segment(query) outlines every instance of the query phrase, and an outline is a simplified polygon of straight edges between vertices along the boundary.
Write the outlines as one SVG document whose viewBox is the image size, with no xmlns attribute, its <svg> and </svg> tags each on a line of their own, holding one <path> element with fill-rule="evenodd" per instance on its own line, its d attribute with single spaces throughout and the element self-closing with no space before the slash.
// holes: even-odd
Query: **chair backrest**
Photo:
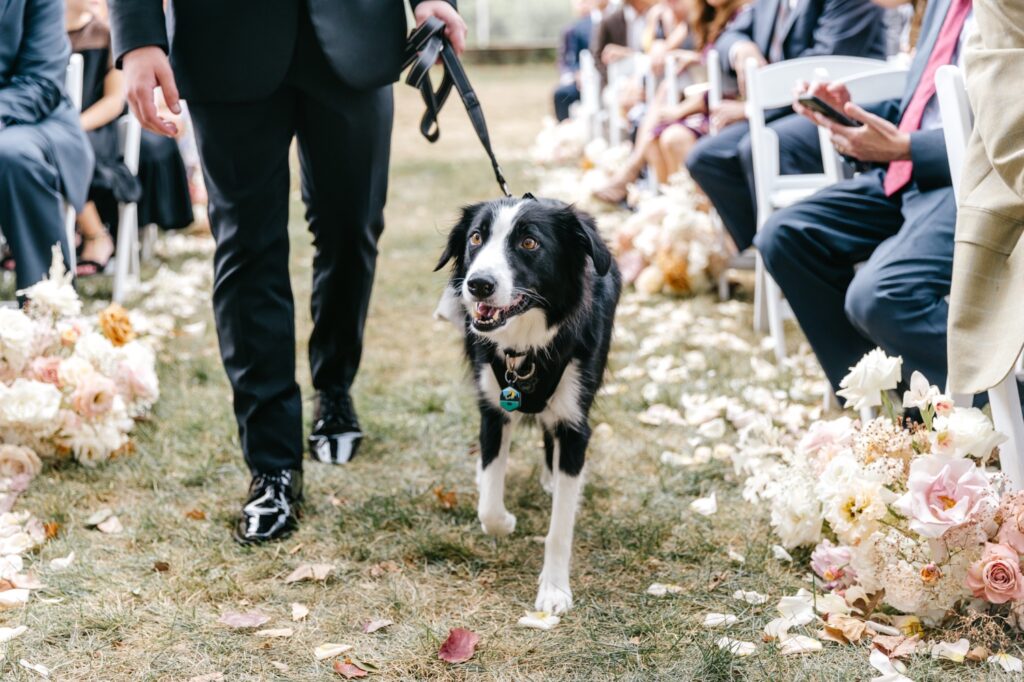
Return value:
<svg viewBox="0 0 1024 682">
<path fill-rule="evenodd" d="M 594 111 L 600 109 L 600 75 L 596 67 L 593 55 L 589 50 L 582 50 L 579 57 L 580 71 L 580 99 L 582 108 L 586 111 Z"/>
<path fill-rule="evenodd" d="M 852 76 L 841 80 L 850 93 L 852 101 L 862 106 L 893 99 L 900 100 L 905 92 L 908 73 L 908 68 L 894 64 L 881 69 Z M 819 127 L 819 138 L 825 172 L 835 182 L 843 178 L 844 168 L 843 160 L 835 150 L 827 130 Z"/>
<path fill-rule="evenodd" d="M 707 70 L 709 87 L 708 102 L 709 108 L 713 108 L 719 105 L 723 98 L 722 72 L 719 54 L 716 50 L 710 49 L 706 56 L 706 66 Z"/>
<path fill-rule="evenodd" d="M 634 74 L 641 73 L 647 68 L 648 61 L 645 54 L 640 53 L 634 53 L 634 54 L 610 63 L 607 67 L 607 79 L 609 87 L 618 87 L 623 80 L 631 78 Z"/>
<path fill-rule="evenodd" d="M 936 88 L 945 140 L 947 156 L 954 194 L 959 201 L 961 171 L 964 163 L 968 141 L 973 125 L 973 116 L 962 74 L 957 66 L 947 65 L 939 68 L 936 74 Z"/>
<path fill-rule="evenodd" d="M 73 104 L 77 110 L 81 111 L 83 98 L 84 70 L 84 61 L 82 55 L 78 54 L 72 54 L 70 58 L 66 73 L 65 88 Z"/>
</svg>

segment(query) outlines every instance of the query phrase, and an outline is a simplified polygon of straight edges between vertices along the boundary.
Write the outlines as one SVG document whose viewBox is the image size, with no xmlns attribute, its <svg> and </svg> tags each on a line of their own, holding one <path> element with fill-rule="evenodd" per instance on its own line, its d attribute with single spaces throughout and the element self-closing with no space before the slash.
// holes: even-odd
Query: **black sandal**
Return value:
<svg viewBox="0 0 1024 682">
<path fill-rule="evenodd" d="M 99 275 L 105 273 L 114 255 L 113 249 L 110 256 L 103 263 L 89 259 L 78 259 L 76 267 L 76 277 L 83 278 Z M 82 236 L 82 243 L 83 247 L 87 242 L 99 240 L 101 236 L 87 237 Z M 113 243 L 112 238 L 109 232 L 104 231 L 104 235 Z"/>
</svg>

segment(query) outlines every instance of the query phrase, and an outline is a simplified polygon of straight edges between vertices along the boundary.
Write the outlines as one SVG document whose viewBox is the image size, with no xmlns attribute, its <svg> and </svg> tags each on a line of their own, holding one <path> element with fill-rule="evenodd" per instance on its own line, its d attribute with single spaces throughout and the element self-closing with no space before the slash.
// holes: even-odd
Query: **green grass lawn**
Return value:
<svg viewBox="0 0 1024 682">
<path fill-rule="evenodd" d="M 573 576 L 576 606 L 551 633 L 517 628 L 515 622 L 533 604 L 550 504 L 539 485 L 540 433 L 523 431 L 514 445 L 508 484 L 508 508 L 519 517 L 515 534 L 499 541 L 482 534 L 475 517 L 474 456 L 477 412 L 454 330 L 430 317 L 444 278 L 431 270 L 461 204 L 496 196 L 493 177 L 455 98 L 441 119 L 442 140 L 431 147 L 416 132 L 421 104 L 415 91 L 399 85 L 390 200 L 356 401 L 368 439 L 359 459 L 347 467 L 306 464 L 306 515 L 300 531 L 286 542 L 247 550 L 234 545 L 228 533 L 248 484 L 209 313 L 205 335 L 175 339 L 161 355 L 162 396 L 152 420 L 139 427 L 136 454 L 92 471 L 71 464 L 47 468 L 18 505 L 61 525 L 61 534 L 40 550 L 43 561 L 75 551 L 79 559 L 65 572 L 41 575 L 61 604 L 32 601 L 24 612 L 0 614 L 0 624 L 26 623 L 29 633 L 1 648 L 0 679 L 37 679 L 16 663 L 21 658 L 49 666 L 58 680 L 181 680 L 216 672 L 228 680 L 339 680 L 312 652 L 322 642 L 349 643 L 359 657 L 381 666 L 370 680 L 853 680 L 873 677 L 866 647 L 826 645 L 824 653 L 785 658 L 759 639 L 779 597 L 803 587 L 803 572 L 773 559 L 766 513 L 743 502 L 728 461 L 681 468 L 660 463 L 662 451 L 692 452 L 697 429 L 683 426 L 645 427 L 636 417 L 652 400 L 676 404 L 682 393 L 737 394 L 755 384 L 785 391 L 794 375 L 788 368 L 775 377 L 754 377 L 748 354 L 713 342 L 713 333 L 733 334 L 767 359 L 751 329 L 747 304 L 720 305 L 711 299 L 626 301 L 610 369 L 616 389 L 598 401 L 593 422 L 606 424 L 592 443 L 584 500 L 577 524 Z M 548 106 L 555 73 L 550 67 L 474 68 L 471 73 L 486 108 L 497 150 L 516 193 L 530 190 L 535 176 L 526 153 Z M 300 343 L 297 376 L 311 398 L 303 339 L 309 332 L 310 243 L 296 189 L 292 213 L 292 261 Z M 757 656 L 736 660 L 713 644 L 724 632 L 700 626 L 708 611 L 735 613 L 741 618 L 728 635 L 760 644 Z M 289 638 L 265 639 L 217 624 L 222 612 L 252 609 L 271 615 L 267 628 L 293 627 Z M 451 627 L 467 627 L 482 636 L 476 657 L 453 667 L 437 660 L 436 651 Z M 695 349 L 707 360 L 653 389 L 644 369 L 655 355 L 677 357 Z M 909 665 L 914 680 L 980 679 L 988 668 L 937 665 L 920 656 Z M 326 583 L 284 583 L 283 578 L 302 562 L 327 562 L 336 568 Z M 120 536 L 85 529 L 83 520 L 102 506 L 115 510 L 126 528 Z M 712 517 L 695 516 L 688 503 L 714 489 L 721 509 Z M 751 607 L 730 597 L 737 588 L 768 593 L 769 604 Z M 684 593 L 660 598 L 644 594 L 650 582 L 679 583 Z M 361 634 L 363 622 L 386 617 L 396 624 L 373 634 Z M 445 510 L 433 490 L 455 490 L 455 508 Z M 290 621 L 293 601 L 310 607 L 305 622 Z M 746 556 L 744 565 L 729 561 L 728 547 Z M 185 516 L 191 509 L 205 512 L 204 521 Z"/>
</svg>

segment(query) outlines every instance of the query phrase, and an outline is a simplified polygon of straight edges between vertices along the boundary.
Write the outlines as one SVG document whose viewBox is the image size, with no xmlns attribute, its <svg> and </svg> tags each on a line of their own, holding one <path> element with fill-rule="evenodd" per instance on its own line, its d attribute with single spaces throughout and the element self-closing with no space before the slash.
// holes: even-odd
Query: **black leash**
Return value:
<svg viewBox="0 0 1024 682">
<path fill-rule="evenodd" d="M 424 137 L 433 144 L 440 136 L 438 117 L 454 85 L 462 100 L 475 131 L 491 162 L 497 183 L 506 197 L 512 197 L 500 166 L 492 149 L 485 119 L 479 100 L 471 85 L 460 61 L 444 35 L 446 25 L 435 17 L 430 17 L 411 34 L 407 44 L 403 69 L 411 66 L 405 82 L 420 90 L 427 109 L 421 121 L 420 130 Z M 437 90 L 433 89 L 429 73 L 430 69 L 440 58 L 444 69 L 444 76 Z"/>
</svg>

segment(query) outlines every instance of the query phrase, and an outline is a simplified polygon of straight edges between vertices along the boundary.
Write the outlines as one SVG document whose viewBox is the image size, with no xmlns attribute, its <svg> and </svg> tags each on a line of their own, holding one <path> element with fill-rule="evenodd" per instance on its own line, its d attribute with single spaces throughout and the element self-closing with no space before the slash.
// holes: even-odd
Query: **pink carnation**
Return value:
<svg viewBox="0 0 1024 682">
<path fill-rule="evenodd" d="M 840 587 L 847 587 L 855 581 L 856 575 L 851 566 L 852 552 L 848 546 L 835 546 L 826 538 L 816 547 L 811 556 L 811 568 L 820 578 L 826 582 L 825 589 L 830 590 Z"/>
<path fill-rule="evenodd" d="M 998 542 L 1012 548 L 1020 554 L 1024 552 L 1024 490 L 1005 496 L 1001 502 L 997 515 L 997 519 L 1001 519 L 1001 524 L 998 531 L 997 538 Z"/>
<path fill-rule="evenodd" d="M 994 493 L 984 472 L 970 459 L 948 455 L 924 455 L 913 460 L 907 483 L 908 491 L 894 503 L 894 507 L 910 520 L 909 528 L 927 538 L 939 538 L 948 530 L 966 523 L 978 509 L 994 499 Z"/>
<path fill-rule="evenodd" d="M 1021 573 L 1019 555 L 1014 549 L 1002 544 L 986 543 L 982 558 L 970 567 L 966 580 L 966 585 L 972 592 L 975 597 L 982 598 L 993 604 L 997 604 L 1024 599 L 1024 577 Z"/>
<path fill-rule="evenodd" d="M 58 372 L 61 361 L 61 358 L 53 356 L 42 356 L 34 358 L 29 367 L 29 377 L 38 381 L 59 386 L 60 382 Z"/>
<path fill-rule="evenodd" d="M 72 406 L 76 413 L 86 418 L 95 418 L 104 415 L 112 408 L 117 389 L 113 381 L 97 373 L 92 373 L 84 378 L 77 387 L 71 397 Z"/>
</svg>

